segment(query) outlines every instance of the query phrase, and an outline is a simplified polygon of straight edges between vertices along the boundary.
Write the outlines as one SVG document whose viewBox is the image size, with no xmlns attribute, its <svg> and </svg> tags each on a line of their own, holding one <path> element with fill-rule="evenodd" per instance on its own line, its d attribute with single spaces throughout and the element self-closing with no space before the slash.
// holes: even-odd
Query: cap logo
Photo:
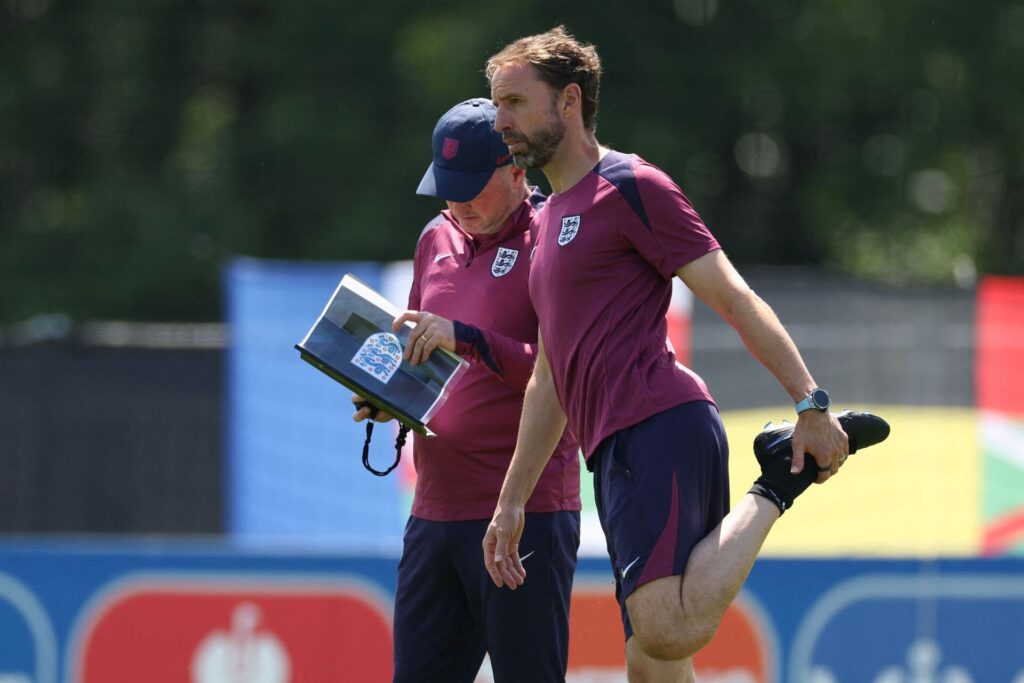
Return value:
<svg viewBox="0 0 1024 683">
<path fill-rule="evenodd" d="M 459 140 L 453 138 L 445 137 L 442 147 L 442 155 L 444 159 L 449 160 L 454 159 L 458 152 L 459 144 Z"/>
<path fill-rule="evenodd" d="M 495 162 L 497 166 L 500 166 L 507 162 L 512 155 L 510 153 L 497 157 L 496 162 Z"/>
</svg>

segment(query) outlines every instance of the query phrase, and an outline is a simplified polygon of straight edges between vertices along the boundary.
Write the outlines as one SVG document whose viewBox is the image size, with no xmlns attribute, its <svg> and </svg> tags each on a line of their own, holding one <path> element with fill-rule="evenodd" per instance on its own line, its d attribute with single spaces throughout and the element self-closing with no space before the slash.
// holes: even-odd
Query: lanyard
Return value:
<svg viewBox="0 0 1024 683">
<path fill-rule="evenodd" d="M 394 462 L 386 470 L 382 471 L 375 469 L 369 462 L 369 449 L 371 441 L 374 424 L 372 418 L 367 420 L 366 427 L 366 438 L 363 446 L 362 457 L 362 462 L 365 468 L 374 475 L 381 477 L 386 476 L 398 466 L 401 458 L 401 451 L 405 444 L 407 435 L 409 431 L 409 427 L 401 425 L 395 442 L 396 456 Z"/>
<path fill-rule="evenodd" d="M 356 408 L 367 407 L 371 410 L 366 423 L 366 436 L 363 447 L 362 454 L 362 463 L 367 470 L 376 476 L 381 477 L 386 476 L 398 466 L 401 458 L 401 451 L 405 444 L 407 435 L 410 428 L 404 425 L 400 425 L 398 434 L 395 443 L 396 455 L 394 462 L 386 470 L 382 471 L 375 469 L 369 462 L 369 451 L 374 425 L 373 418 L 378 414 L 378 409 L 367 402 L 363 401 L 356 403 Z"/>
</svg>

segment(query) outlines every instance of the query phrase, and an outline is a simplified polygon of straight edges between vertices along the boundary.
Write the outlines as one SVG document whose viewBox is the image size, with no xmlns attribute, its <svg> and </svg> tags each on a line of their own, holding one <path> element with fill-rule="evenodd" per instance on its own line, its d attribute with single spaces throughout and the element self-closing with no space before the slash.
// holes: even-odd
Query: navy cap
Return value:
<svg viewBox="0 0 1024 683">
<path fill-rule="evenodd" d="M 463 102 L 453 107 L 440 118 L 433 132 L 432 145 L 433 159 L 417 189 L 417 194 L 433 196 L 449 201 L 466 202 L 477 196 L 485 187 L 496 169 L 512 163 L 512 157 L 500 134 L 494 130 L 496 109 L 489 99 L 475 98 Z"/>
</svg>

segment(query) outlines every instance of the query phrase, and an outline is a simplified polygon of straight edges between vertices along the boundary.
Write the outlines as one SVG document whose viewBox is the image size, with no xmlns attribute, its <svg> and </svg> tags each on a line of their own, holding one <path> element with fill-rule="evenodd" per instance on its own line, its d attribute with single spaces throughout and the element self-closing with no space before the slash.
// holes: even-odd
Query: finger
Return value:
<svg viewBox="0 0 1024 683">
<path fill-rule="evenodd" d="M 421 352 L 421 362 L 427 361 L 432 353 L 439 345 L 439 336 L 437 335 L 430 334 L 425 336 L 427 340 Z"/>
<path fill-rule="evenodd" d="M 815 458 L 818 462 L 818 468 L 828 471 L 832 475 L 839 471 L 839 466 L 840 460 L 843 456 L 843 447 L 838 441 L 832 441 L 828 443 L 822 443 L 818 453 L 828 454 L 823 458 Z"/>
<path fill-rule="evenodd" d="M 520 520 L 515 529 L 510 535 L 509 546 L 510 551 L 509 555 L 506 559 L 506 567 L 510 577 L 516 586 L 522 585 L 525 580 L 526 574 L 519 552 L 519 542 L 521 538 L 523 530 L 523 521 L 520 516 Z M 514 589 L 515 586 L 509 586 Z"/>
<path fill-rule="evenodd" d="M 419 340 L 420 336 L 414 329 L 407 338 L 403 356 L 406 361 L 413 363 L 416 353 L 416 346 Z"/>
<path fill-rule="evenodd" d="M 513 589 L 523 583 L 526 573 L 520 556 L 518 543 L 510 541 L 508 556 L 505 559 L 503 564 L 506 581 L 510 582 L 509 587 Z"/>
<path fill-rule="evenodd" d="M 410 361 L 411 365 L 416 365 L 426 360 L 426 356 L 424 350 L 429 341 L 425 334 L 421 334 L 410 347 L 412 350 Z"/>
<path fill-rule="evenodd" d="M 517 552 L 508 558 L 509 570 L 513 577 L 517 585 L 522 585 L 526 577 L 526 571 L 518 552 Z"/>
<path fill-rule="evenodd" d="M 522 579 L 515 574 L 512 568 L 511 557 L 508 557 L 502 562 L 498 564 L 503 585 L 513 591 L 520 585 L 522 584 Z"/>
<path fill-rule="evenodd" d="M 816 483 L 823 483 L 838 471 L 837 458 L 833 457 L 830 457 L 819 460 L 816 456 L 813 456 L 818 466 L 818 475 L 816 479 Z"/>
<path fill-rule="evenodd" d="M 831 455 L 825 456 L 823 457 L 806 451 L 805 456 L 805 463 L 808 458 L 813 459 L 819 471 L 830 472 L 832 468 L 833 459 Z M 815 450 L 819 453 L 827 452 L 825 449 L 819 448 Z"/>
<path fill-rule="evenodd" d="M 799 444 L 794 440 L 792 447 L 793 453 L 791 463 L 791 474 L 797 474 L 803 470 L 805 463 L 805 452 L 802 444 Z"/>
<path fill-rule="evenodd" d="M 352 417 L 355 422 L 360 422 L 370 417 L 372 413 L 372 408 L 365 399 L 357 394 L 353 394 L 351 397 L 354 412 Z"/>
<path fill-rule="evenodd" d="M 501 588 L 504 584 L 501 574 L 497 566 L 493 561 L 493 556 L 491 556 L 489 560 L 485 562 L 485 566 L 492 581 L 497 588 Z"/>
<path fill-rule="evenodd" d="M 411 322 L 418 323 L 422 317 L 422 313 L 418 311 L 407 310 L 402 313 L 393 321 L 392 330 L 393 332 L 397 332 L 406 322 Z"/>
<path fill-rule="evenodd" d="M 495 550 L 496 540 L 492 529 L 488 528 L 482 543 L 485 567 L 493 583 L 500 588 L 503 584 L 503 582 L 500 571 L 495 560 Z"/>
<path fill-rule="evenodd" d="M 494 558 L 496 563 L 500 563 L 508 556 L 510 549 L 510 536 L 509 531 L 496 524 L 491 529 L 493 530 L 494 542 Z"/>
<path fill-rule="evenodd" d="M 845 457 L 840 456 L 836 460 L 836 467 L 834 472 L 832 472 L 833 476 L 839 473 L 845 463 Z"/>
<path fill-rule="evenodd" d="M 420 324 L 429 331 L 425 332 L 431 344 L 430 351 L 440 347 L 455 353 L 456 343 L 454 331 L 454 325 L 451 321 L 434 314 L 424 314 L 423 318 Z"/>
<path fill-rule="evenodd" d="M 485 557 L 485 566 L 492 580 L 498 588 L 507 587 L 513 590 L 521 583 L 521 579 L 516 576 L 510 568 L 509 553 L 505 552 L 499 561 L 496 551 L 500 530 L 492 526 L 488 531 L 484 541 Z"/>
<path fill-rule="evenodd" d="M 406 342 L 405 357 L 407 361 L 414 365 L 418 362 L 418 358 L 419 350 L 426 341 L 424 337 L 424 329 L 418 326 L 410 332 Z"/>
</svg>

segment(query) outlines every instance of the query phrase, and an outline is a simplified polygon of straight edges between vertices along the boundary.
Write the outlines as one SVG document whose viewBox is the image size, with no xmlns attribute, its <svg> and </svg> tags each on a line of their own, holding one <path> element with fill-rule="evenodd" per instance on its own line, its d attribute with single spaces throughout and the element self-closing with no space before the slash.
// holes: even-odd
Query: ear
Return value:
<svg viewBox="0 0 1024 683">
<path fill-rule="evenodd" d="M 582 100 L 582 92 L 580 86 L 575 83 L 571 83 L 563 87 L 561 101 L 563 117 L 569 118 L 575 110 L 581 112 Z"/>
</svg>

